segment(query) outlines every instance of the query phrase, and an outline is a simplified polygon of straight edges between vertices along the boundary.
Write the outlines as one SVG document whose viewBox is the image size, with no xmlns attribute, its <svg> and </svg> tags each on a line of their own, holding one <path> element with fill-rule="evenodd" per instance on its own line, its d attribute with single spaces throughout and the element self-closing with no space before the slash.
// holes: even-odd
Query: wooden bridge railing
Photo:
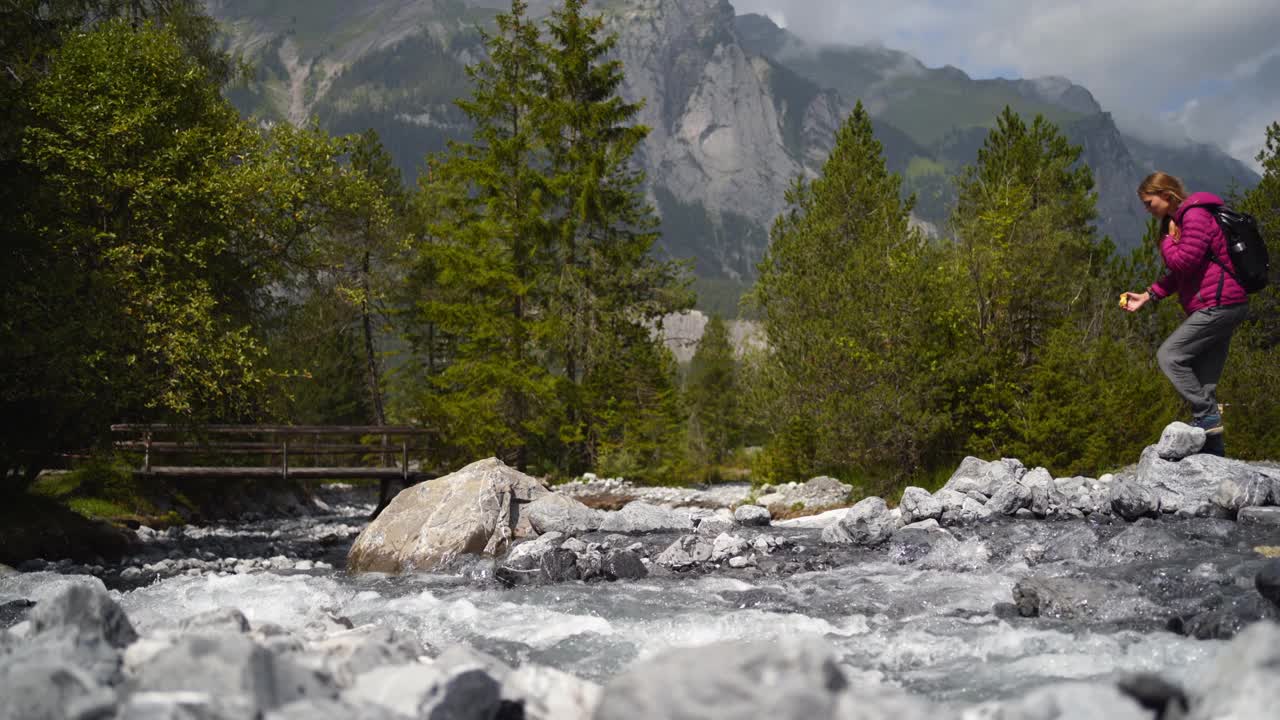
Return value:
<svg viewBox="0 0 1280 720">
<path fill-rule="evenodd" d="M 116 449 L 142 454 L 142 467 L 138 472 L 150 476 L 260 479 L 399 479 L 406 483 L 417 478 L 422 472 L 409 470 L 411 453 L 419 456 L 430 451 L 429 441 L 432 431 L 425 428 L 406 426 L 203 425 L 193 426 L 159 424 L 117 424 L 111 426 L 112 433 L 128 437 L 115 442 Z M 157 458 L 195 455 L 218 457 L 239 457 L 252 456 L 272 459 L 271 464 L 238 466 L 157 463 Z M 353 460 L 342 464 L 319 465 L 321 456 L 331 463 L 337 456 Z M 350 437 L 373 438 L 376 444 L 350 441 Z M 322 442 L 322 438 L 347 437 L 347 442 Z M 310 457 L 313 461 L 305 465 L 298 463 L 299 457 Z M 376 458 L 377 465 L 365 464 L 369 456 Z"/>
</svg>

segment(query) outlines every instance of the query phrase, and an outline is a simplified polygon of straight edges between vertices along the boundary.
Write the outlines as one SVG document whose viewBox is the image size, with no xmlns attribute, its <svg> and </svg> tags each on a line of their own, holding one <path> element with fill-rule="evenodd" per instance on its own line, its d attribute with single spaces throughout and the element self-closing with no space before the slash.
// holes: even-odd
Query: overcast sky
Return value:
<svg viewBox="0 0 1280 720">
<path fill-rule="evenodd" d="M 729 0 L 739 12 L 761 12 L 810 41 L 881 45 L 911 53 L 929 67 L 954 65 L 975 78 L 1060 75 L 1086 87 L 1126 131 L 1158 140 L 1185 138 L 1214 143 L 1253 167 L 1269 124 L 1280 120 L 1280 0 L 1158 0 L 1141 4 L 1117 0 Z"/>
</svg>

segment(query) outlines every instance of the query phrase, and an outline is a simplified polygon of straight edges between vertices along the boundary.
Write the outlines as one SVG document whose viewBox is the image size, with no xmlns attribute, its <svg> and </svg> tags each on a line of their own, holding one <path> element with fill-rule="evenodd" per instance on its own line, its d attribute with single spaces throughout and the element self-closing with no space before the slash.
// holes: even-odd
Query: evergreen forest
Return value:
<svg viewBox="0 0 1280 720">
<path fill-rule="evenodd" d="M 109 426 L 119 422 L 415 425 L 437 432 L 432 466 L 452 468 L 489 456 L 553 481 L 593 473 L 659 485 L 746 478 L 778 484 L 827 474 L 884 497 L 909 484 L 938 486 L 966 455 L 1018 458 L 1060 476 L 1097 475 L 1133 463 L 1169 422 L 1190 417 L 1155 363 L 1155 349 L 1183 317 L 1176 301 L 1157 302 L 1135 315 L 1116 309 L 1118 293 L 1142 290 L 1162 272 L 1154 221 L 1139 249 L 1124 255 L 1095 231 L 1097 195 L 1090 169 L 1052 121 L 1003 111 L 973 164 L 951 179 L 958 198 L 938 238 L 921 233 L 861 104 L 845 120 L 820 176 L 794 181 L 744 310 L 760 324 L 762 342 L 736 347 L 724 318 L 712 315 L 691 362 L 681 365 L 662 341 L 663 318 L 693 307 L 695 283 L 688 266 L 652 253 L 661 224 L 633 158 L 649 130 L 635 121 L 641 105 L 619 96 L 625 68 L 611 56 L 616 40 L 582 0 L 562 0 L 546 19 L 531 19 L 525 0 L 514 0 L 483 38 L 487 53 L 468 68 L 469 95 L 457 104 L 476 130 L 470 138 L 423 158 L 419 179 L 407 186 L 373 130 L 347 135 L 241 117 L 224 93 L 247 68 L 218 49 L 217 27 L 196 0 L 8 0 L 0 11 L 0 375 L 0 489 L 22 491 L 71 451 L 110 450 Z M 1221 388 L 1229 454 L 1246 459 L 1280 459 L 1280 292 L 1274 284 L 1252 298 L 1252 316 L 1236 335 Z M 1228 200 L 1258 218 L 1274 259 L 1280 256 L 1280 122 L 1266 130 L 1261 182 Z"/>
</svg>

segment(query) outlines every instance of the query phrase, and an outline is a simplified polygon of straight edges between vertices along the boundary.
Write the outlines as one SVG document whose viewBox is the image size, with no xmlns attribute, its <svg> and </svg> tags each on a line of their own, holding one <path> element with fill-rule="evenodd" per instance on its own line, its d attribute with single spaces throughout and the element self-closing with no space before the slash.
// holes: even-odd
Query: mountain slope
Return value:
<svg viewBox="0 0 1280 720">
<path fill-rule="evenodd" d="M 663 218 L 662 253 L 692 259 L 698 276 L 749 283 L 768 243 L 768 226 L 783 207 L 784 190 L 798 176 L 814 176 L 826 158 L 836 129 L 858 99 L 871 111 L 889 168 L 904 175 L 906 191 L 918 195 L 915 214 L 933 228 L 944 228 L 955 195 L 950 176 L 974 158 L 997 114 L 1007 105 L 1026 115 L 1044 114 L 1084 149 L 1084 161 L 1094 169 L 1099 191 L 1099 228 L 1123 248 L 1137 246 L 1146 220 L 1133 190 L 1142 175 L 1157 166 L 1182 175 L 1192 187 L 1226 191 L 1258 180 L 1244 165 L 1209 147 L 1168 148 L 1124 136 L 1087 90 L 1062 78 L 973 80 L 956 68 L 927 68 L 907 53 L 876 47 L 813 47 L 759 15 L 737 16 L 727 0 L 612 0 L 591 6 L 606 15 L 608 28 L 620 34 L 617 53 L 626 68 L 625 97 L 646 100 L 640 121 L 653 129 L 637 158 L 649 177 L 649 194 Z M 409 180 L 419 171 L 426 156 L 469 134 L 468 122 L 452 101 L 468 92 L 465 68 L 484 53 L 479 30 L 509 4 L 503 0 L 373 0 L 359 4 L 332 0 L 208 0 L 209 11 L 226 27 L 229 47 L 257 65 L 258 79 L 228 92 L 241 111 L 266 119 L 302 122 L 314 117 L 333 133 L 351 133 L 374 127 Z M 534 0 L 531 12 L 546 13 L 554 0 Z"/>
</svg>

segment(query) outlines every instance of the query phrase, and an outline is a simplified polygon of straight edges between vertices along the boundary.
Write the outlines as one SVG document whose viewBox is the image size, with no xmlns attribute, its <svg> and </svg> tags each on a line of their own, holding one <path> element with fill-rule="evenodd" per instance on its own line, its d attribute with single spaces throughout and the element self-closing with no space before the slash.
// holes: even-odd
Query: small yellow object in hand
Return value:
<svg viewBox="0 0 1280 720">
<path fill-rule="evenodd" d="M 1127 292 L 1121 293 L 1119 301 L 1119 308 L 1127 308 L 1128 302 L 1128 294 Z"/>
</svg>

